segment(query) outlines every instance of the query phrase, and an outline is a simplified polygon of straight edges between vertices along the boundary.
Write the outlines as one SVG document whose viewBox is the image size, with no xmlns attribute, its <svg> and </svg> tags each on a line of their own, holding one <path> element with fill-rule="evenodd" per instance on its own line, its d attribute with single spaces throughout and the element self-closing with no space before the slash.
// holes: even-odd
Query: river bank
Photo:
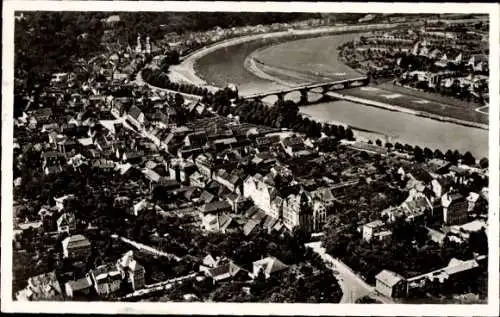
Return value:
<svg viewBox="0 0 500 317">
<path fill-rule="evenodd" d="M 407 143 L 442 150 L 455 149 L 465 153 L 469 151 L 476 157 L 488 156 L 488 133 L 485 129 L 432 119 L 413 114 L 356 103 L 346 100 L 338 100 L 300 107 L 300 113 L 318 121 L 349 126 L 358 131 L 355 136 L 359 139 L 372 140 L 385 137 L 393 142 Z M 265 46 L 270 47 L 280 42 L 268 37 L 266 40 L 251 41 L 233 45 L 225 44 L 218 49 L 214 49 L 209 53 L 196 52 L 185 59 L 183 63 L 183 70 L 216 87 L 223 87 L 229 83 L 236 84 L 241 95 L 254 93 L 289 87 L 286 79 L 279 82 L 273 82 L 271 76 L 266 75 L 258 76 L 245 66 L 245 61 L 251 53 Z M 335 47 L 346 39 L 346 34 L 337 34 L 324 37 L 310 38 L 310 48 L 316 48 L 321 53 L 321 44 L 314 44 L 313 41 L 325 43 Z M 329 57 L 332 65 L 339 63 L 335 54 L 324 54 L 321 58 L 327 62 Z M 392 93 L 384 91 L 385 96 L 378 102 L 394 101 Z M 284 64 L 294 60 L 294 52 L 290 51 L 285 57 Z M 185 67 L 186 59 L 191 63 L 191 67 Z M 319 55 L 313 55 L 312 59 L 313 63 Z M 202 56 L 197 62 L 195 56 Z M 294 97 L 291 92 L 288 98 Z M 197 73 L 194 75 L 194 67 Z"/>
<path fill-rule="evenodd" d="M 273 40 L 273 44 L 277 44 L 281 42 L 304 38 L 315 37 L 332 34 L 354 33 L 365 32 L 373 30 L 387 29 L 396 28 L 399 24 L 375 24 L 373 25 L 335 26 L 301 30 L 292 30 L 260 34 L 255 34 L 229 39 L 209 45 L 182 58 L 182 62 L 178 65 L 172 66 L 170 69 L 171 75 L 192 84 L 198 85 L 213 89 L 218 86 L 207 82 L 200 73 L 196 66 L 197 62 L 202 58 L 216 51 L 233 46 L 254 41 L 265 40 Z"/>
</svg>

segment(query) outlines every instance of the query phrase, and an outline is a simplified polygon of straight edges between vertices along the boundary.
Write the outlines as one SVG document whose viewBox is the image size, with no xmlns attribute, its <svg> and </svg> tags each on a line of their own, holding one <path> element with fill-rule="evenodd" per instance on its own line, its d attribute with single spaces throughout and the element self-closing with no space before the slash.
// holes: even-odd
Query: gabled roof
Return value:
<svg viewBox="0 0 500 317">
<path fill-rule="evenodd" d="M 74 281 L 70 281 L 66 283 L 67 287 L 71 288 L 73 292 L 75 292 L 87 289 L 91 287 L 92 286 L 92 282 L 89 277 L 85 277 Z"/>
<path fill-rule="evenodd" d="M 243 232 L 245 236 L 247 236 L 251 234 L 255 229 L 258 225 L 260 223 L 252 219 L 251 219 L 244 225 Z"/>
<path fill-rule="evenodd" d="M 201 212 L 205 214 L 209 213 L 213 213 L 226 210 L 231 209 L 231 207 L 227 201 L 217 201 L 209 203 L 208 203 L 204 205 L 200 208 Z"/>
<path fill-rule="evenodd" d="M 228 278 L 233 277 L 239 272 L 240 272 L 241 268 L 229 260 L 228 260 L 223 263 L 214 268 L 213 268 L 208 271 L 210 276 L 215 280 L 217 281 L 219 280 L 223 280 Z"/>
<path fill-rule="evenodd" d="M 76 221 L 75 216 L 73 213 L 64 213 L 58 218 L 57 223 L 58 226 L 70 225 L 75 224 Z"/>
<path fill-rule="evenodd" d="M 142 110 L 135 105 L 133 105 L 128 111 L 128 115 L 129 115 L 133 118 L 137 120 L 142 112 Z"/>
<path fill-rule="evenodd" d="M 268 276 L 274 273 L 288 269 L 288 266 L 275 257 L 271 256 L 260 260 L 258 261 L 253 262 L 253 266 L 255 267 L 259 267 L 259 265 L 262 269 L 264 274 Z"/>
<path fill-rule="evenodd" d="M 206 203 L 210 203 L 214 200 L 215 196 L 209 192 L 205 190 L 201 193 L 200 198 L 200 200 Z"/>
<path fill-rule="evenodd" d="M 82 235 L 78 234 L 79 235 L 74 235 L 66 238 L 62 241 L 64 246 L 65 244 L 66 248 L 74 248 L 89 247 L 91 246 L 90 242 L 87 238 Z"/>
<path fill-rule="evenodd" d="M 389 270 L 384 270 L 377 274 L 375 278 L 380 281 L 384 284 L 390 287 L 394 286 L 395 285 L 401 281 L 405 278 L 396 273 Z"/>
</svg>

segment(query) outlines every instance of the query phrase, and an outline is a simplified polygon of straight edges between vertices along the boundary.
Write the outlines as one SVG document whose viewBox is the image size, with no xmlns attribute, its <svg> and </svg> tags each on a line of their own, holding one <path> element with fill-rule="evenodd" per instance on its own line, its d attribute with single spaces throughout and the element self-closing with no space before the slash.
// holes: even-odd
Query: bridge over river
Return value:
<svg viewBox="0 0 500 317">
<path fill-rule="evenodd" d="M 331 91 L 332 92 L 343 90 L 356 87 L 365 86 L 369 84 L 369 77 L 363 75 L 363 77 L 325 82 L 316 83 L 281 89 L 274 90 L 251 94 L 243 95 L 240 98 L 244 100 L 261 100 L 266 97 L 273 96 L 277 96 L 278 101 L 284 101 L 286 95 L 293 92 L 300 92 L 300 104 L 309 104 L 308 95 L 309 92 L 313 92 L 322 94 L 324 98 L 329 96 L 332 97 Z"/>
</svg>

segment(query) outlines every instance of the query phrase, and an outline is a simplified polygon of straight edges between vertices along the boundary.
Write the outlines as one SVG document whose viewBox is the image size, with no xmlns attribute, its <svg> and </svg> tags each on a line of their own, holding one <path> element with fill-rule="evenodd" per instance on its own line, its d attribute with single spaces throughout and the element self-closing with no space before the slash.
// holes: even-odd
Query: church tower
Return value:
<svg viewBox="0 0 500 317">
<path fill-rule="evenodd" d="M 136 49 L 136 53 L 140 54 L 141 52 L 142 54 L 142 50 L 141 39 L 140 34 L 138 34 L 137 41 Z"/>
<path fill-rule="evenodd" d="M 147 54 L 151 54 L 151 47 L 150 38 L 148 35 L 146 38 L 145 51 Z"/>
</svg>

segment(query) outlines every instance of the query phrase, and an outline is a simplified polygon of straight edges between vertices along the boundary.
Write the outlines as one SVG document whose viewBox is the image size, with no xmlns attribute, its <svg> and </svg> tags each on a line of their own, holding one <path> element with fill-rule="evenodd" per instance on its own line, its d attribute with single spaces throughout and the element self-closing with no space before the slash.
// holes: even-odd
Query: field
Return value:
<svg viewBox="0 0 500 317">
<path fill-rule="evenodd" d="M 391 87 L 379 86 L 373 86 L 363 87 L 346 90 L 343 93 L 357 97 L 369 99 L 394 105 L 411 109 L 430 113 L 445 117 L 449 117 L 457 119 L 480 123 L 484 124 L 488 124 L 488 115 L 474 110 L 479 106 L 476 104 L 469 104 L 469 105 L 445 103 L 435 100 L 429 98 L 429 94 L 400 87 L 392 87 L 391 83 Z"/>
</svg>

